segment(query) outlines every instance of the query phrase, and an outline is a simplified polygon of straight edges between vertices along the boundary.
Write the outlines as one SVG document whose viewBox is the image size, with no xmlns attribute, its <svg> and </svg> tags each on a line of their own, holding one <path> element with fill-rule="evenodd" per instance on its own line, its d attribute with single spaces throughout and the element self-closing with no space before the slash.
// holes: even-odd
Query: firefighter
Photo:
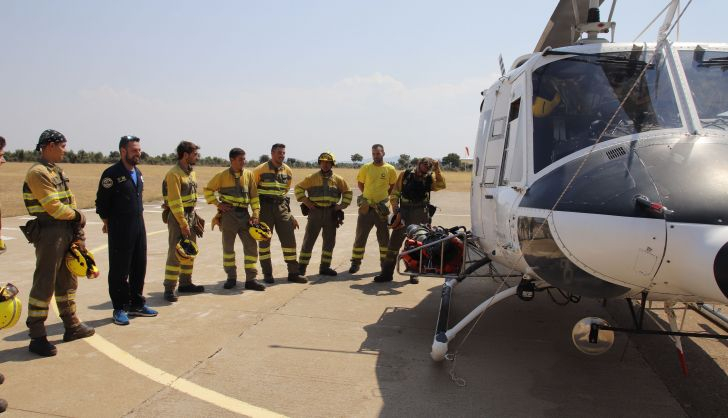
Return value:
<svg viewBox="0 0 728 418">
<path fill-rule="evenodd" d="M 91 336 L 95 333 L 93 328 L 81 322 L 76 315 L 76 306 L 75 299 L 78 282 L 76 277 L 70 272 L 65 263 L 66 254 L 73 243 L 85 249 L 85 239 L 83 231 L 85 224 L 85 217 L 76 207 L 75 197 L 68 186 L 69 180 L 57 164 L 63 160 L 67 142 L 64 135 L 54 130 L 46 130 L 40 136 L 36 150 L 41 152 L 39 161 L 29 168 L 23 186 L 23 194 L 24 202 L 29 214 L 35 218 L 23 226 L 23 231 L 36 248 L 36 267 L 29 299 L 27 324 L 31 340 L 29 347 L 30 351 L 41 356 L 53 356 L 57 354 L 57 348 L 47 340 L 44 322 L 47 318 L 51 298 L 55 295 L 56 304 L 65 329 L 63 340 L 67 342 Z"/>
<path fill-rule="evenodd" d="M 196 285 L 192 282 L 193 263 L 195 254 L 185 257 L 178 256 L 178 252 L 192 245 L 196 249 L 196 237 L 201 236 L 204 226 L 204 222 L 195 211 L 195 207 L 197 200 L 197 190 L 196 173 L 192 170 L 199 157 L 199 146 L 189 141 L 181 141 L 176 149 L 178 159 L 178 163 L 168 171 L 162 185 L 162 189 L 164 201 L 162 217 L 168 228 L 168 250 L 164 282 L 164 299 L 170 302 L 175 302 L 179 299 L 175 291 L 179 280 L 178 291 L 182 293 L 197 293 L 204 292 L 204 286 Z M 190 240 L 181 245 L 183 239 Z"/>
<path fill-rule="evenodd" d="M 129 316 L 155 317 L 159 312 L 146 306 L 143 294 L 147 262 L 147 245 L 146 232 L 143 214 L 143 195 L 144 183 L 142 173 L 137 167 L 141 157 L 140 138 L 133 136 L 122 136 L 119 142 L 120 161 L 108 168 L 102 173 L 97 190 L 96 205 L 96 212 L 103 221 L 102 233 L 108 233 L 109 262 L 108 287 L 113 309 L 112 316 L 114 323 L 118 325 L 129 325 Z"/>
<path fill-rule="evenodd" d="M 0 136 L 0 166 L 4 164 L 6 161 L 4 158 L 4 154 L 5 154 L 4 150 L 6 145 L 6 141 L 4 137 Z M 4 241 L 0 235 L 0 254 L 4 253 L 7 249 L 6 245 Z M 0 232 L 2 228 L 1 216 L 1 212 L 0 214 Z"/>
<path fill-rule="evenodd" d="M 386 258 L 383 264 L 381 273 L 374 278 L 374 282 L 387 282 L 393 280 L 393 274 L 397 255 L 405 237 L 405 226 L 415 224 L 431 224 L 431 210 L 435 207 L 430 205 L 430 192 L 445 189 L 446 185 L 440 169 L 439 161 L 428 158 L 421 158 L 414 168 L 406 170 L 400 173 L 390 196 L 390 203 L 394 219 L 390 226 L 393 230 L 389 241 Z M 418 283 L 418 279 L 414 276 L 409 280 L 413 283 Z"/>
<path fill-rule="evenodd" d="M 323 229 L 323 241 L 321 261 L 319 268 L 319 275 L 336 276 L 337 272 L 331 268 L 332 256 L 336 238 L 336 230 L 339 225 L 337 213 L 343 214 L 343 210 L 352 202 L 352 192 L 344 179 L 340 176 L 333 173 L 332 168 L 335 164 L 335 158 L 331 152 L 323 152 L 318 158 L 320 170 L 308 176 L 295 186 L 295 194 L 297 201 L 301 202 L 308 210 L 308 220 L 299 260 L 299 275 L 305 275 L 306 269 L 310 261 L 312 249 L 319 234 Z"/>
<path fill-rule="evenodd" d="M 270 160 L 259 165 L 253 171 L 261 204 L 260 221 L 268 225 L 272 231 L 276 232 L 280 240 L 284 258 L 288 271 L 288 281 L 298 283 L 307 283 L 307 279 L 299 274 L 299 267 L 296 258 L 296 242 L 294 232 L 299 226 L 297 221 L 292 215 L 290 209 L 290 199 L 286 196 L 291 187 L 292 179 L 292 172 L 289 166 L 284 163 L 285 157 L 285 144 L 276 143 L 272 146 Z M 274 283 L 272 268 L 270 248 L 270 240 L 259 241 L 259 259 L 266 283 Z"/>
<path fill-rule="evenodd" d="M 244 252 L 245 289 L 264 291 L 266 287 L 255 280 L 257 273 L 256 267 L 258 255 L 258 250 L 256 241 L 248 232 L 249 227 L 258 223 L 260 214 L 260 204 L 257 188 L 252 171 L 244 169 L 246 161 L 245 151 L 239 148 L 234 148 L 229 151 L 230 168 L 220 172 L 212 178 L 204 189 L 204 195 L 207 203 L 217 205 L 222 235 L 223 259 L 223 268 L 227 275 L 227 279 L 223 287 L 228 290 L 236 286 L 237 278 L 237 271 L 234 248 L 236 236 L 241 238 Z"/>
<path fill-rule="evenodd" d="M 387 199 L 397 178 L 397 174 L 395 168 L 383 160 L 385 154 L 382 144 L 376 144 L 371 147 L 373 161 L 362 166 L 357 175 L 357 185 L 362 194 L 358 199 L 359 211 L 349 273 L 355 273 L 359 270 L 364 255 L 367 238 L 372 228 L 376 226 L 376 235 L 379 246 L 380 258 L 380 264 L 385 260 L 389 236 L 387 225 Z"/>
</svg>

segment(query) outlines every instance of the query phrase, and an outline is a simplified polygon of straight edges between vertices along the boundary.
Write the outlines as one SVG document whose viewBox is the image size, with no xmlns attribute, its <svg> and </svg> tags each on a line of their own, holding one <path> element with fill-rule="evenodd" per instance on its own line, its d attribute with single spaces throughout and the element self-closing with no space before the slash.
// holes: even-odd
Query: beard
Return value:
<svg viewBox="0 0 728 418">
<path fill-rule="evenodd" d="M 379 158 L 375 158 L 377 157 L 373 158 L 373 162 L 377 164 L 379 164 L 383 162 L 383 157 Z"/>
<path fill-rule="evenodd" d="M 125 158 L 125 162 L 130 165 L 133 166 L 134 166 L 138 165 L 141 159 L 141 157 L 139 156 L 135 156 L 131 157 L 127 155 Z"/>
</svg>

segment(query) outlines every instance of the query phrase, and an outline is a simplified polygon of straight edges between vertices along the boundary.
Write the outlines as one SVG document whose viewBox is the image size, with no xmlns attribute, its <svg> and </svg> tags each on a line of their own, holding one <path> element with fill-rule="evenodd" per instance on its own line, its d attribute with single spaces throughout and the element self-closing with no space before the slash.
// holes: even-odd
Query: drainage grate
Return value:
<svg viewBox="0 0 728 418">
<path fill-rule="evenodd" d="M 607 151 L 606 154 L 609 160 L 612 160 L 625 155 L 627 154 L 623 147 L 618 147 Z"/>
</svg>

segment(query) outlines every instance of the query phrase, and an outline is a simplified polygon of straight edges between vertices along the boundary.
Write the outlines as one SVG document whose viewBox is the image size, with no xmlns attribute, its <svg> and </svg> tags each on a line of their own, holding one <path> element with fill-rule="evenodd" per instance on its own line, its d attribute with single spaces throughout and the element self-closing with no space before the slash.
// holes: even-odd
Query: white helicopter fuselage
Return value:
<svg viewBox="0 0 728 418">
<path fill-rule="evenodd" d="M 575 295 L 600 298 L 625 298 L 647 293 L 650 300 L 728 303 L 728 70 L 728 44 L 671 43 L 652 60 L 655 44 L 598 44 L 561 47 L 524 58 L 484 93 L 475 148 L 471 194 L 472 227 L 479 244 L 493 261 Z"/>
</svg>

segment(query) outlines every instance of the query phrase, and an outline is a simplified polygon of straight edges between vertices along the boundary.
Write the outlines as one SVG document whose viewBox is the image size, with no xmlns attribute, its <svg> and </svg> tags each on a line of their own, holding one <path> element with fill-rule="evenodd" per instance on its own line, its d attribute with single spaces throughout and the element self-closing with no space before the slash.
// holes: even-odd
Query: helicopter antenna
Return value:
<svg viewBox="0 0 728 418">
<path fill-rule="evenodd" d="M 670 6 L 669 2 L 648 24 L 633 40 L 633 42 L 636 42 L 654 23 Z"/>
<path fill-rule="evenodd" d="M 502 77 L 505 73 L 505 68 L 502 56 L 502 54 L 499 54 L 499 63 L 501 74 Z"/>
</svg>

